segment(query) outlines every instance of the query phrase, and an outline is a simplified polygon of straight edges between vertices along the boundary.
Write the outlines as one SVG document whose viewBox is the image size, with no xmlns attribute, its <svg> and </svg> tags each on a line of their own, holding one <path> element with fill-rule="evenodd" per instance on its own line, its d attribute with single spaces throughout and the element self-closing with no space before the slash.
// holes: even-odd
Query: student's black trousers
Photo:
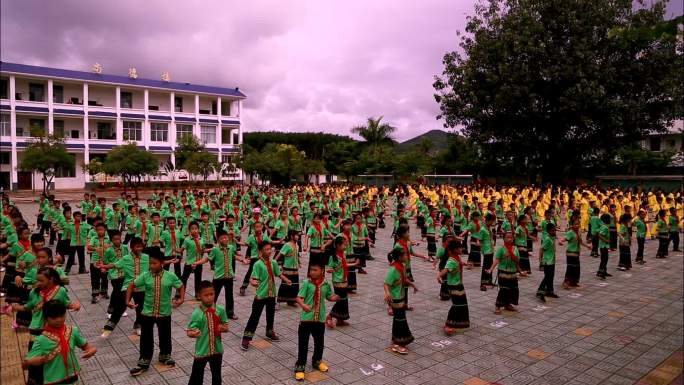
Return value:
<svg viewBox="0 0 684 385">
<path fill-rule="evenodd" d="M 250 258 L 250 263 L 247 271 L 244 277 L 243 282 L 241 286 L 243 289 L 248 287 L 254 264 L 255 264 L 258 259 L 259 258 Z"/>
<path fill-rule="evenodd" d="M 229 317 L 233 316 L 234 312 L 233 282 L 233 278 L 224 278 L 220 279 L 213 279 L 213 286 L 215 291 L 215 295 L 214 302 L 217 302 L 221 292 L 224 288 L 225 298 L 225 307 L 228 318 Z"/>
<path fill-rule="evenodd" d="M 70 252 L 68 256 L 67 263 L 65 269 L 68 274 L 71 268 L 74 264 L 76 256 L 78 258 L 79 274 L 85 273 L 85 246 L 70 246 Z"/>
<path fill-rule="evenodd" d="M 153 355 L 154 343 L 153 331 L 155 325 L 157 326 L 158 336 L 158 341 L 160 352 L 160 356 L 169 356 L 172 351 L 171 328 L 171 316 L 161 317 L 153 317 L 142 315 L 141 320 L 140 354 L 140 360 L 151 361 Z"/>
<path fill-rule="evenodd" d="M 204 371 L 207 364 L 209 364 L 212 377 L 212 385 L 222 385 L 221 376 L 222 354 L 216 354 L 208 357 L 196 358 L 193 361 L 192 370 L 188 384 L 189 385 L 204 384 Z"/>
<path fill-rule="evenodd" d="M 276 302 L 274 297 L 267 297 L 269 298 L 259 299 L 255 298 L 252 305 L 252 311 L 244 332 L 243 340 L 251 340 L 253 337 L 259 322 L 262 313 L 265 306 L 266 310 L 266 332 L 269 333 L 273 332 L 275 307 Z"/>
<path fill-rule="evenodd" d="M 308 349 L 310 336 L 313 336 L 314 344 L 314 348 L 312 358 L 312 364 L 315 366 L 321 362 L 324 348 L 324 340 L 325 324 L 322 322 L 317 322 L 312 321 L 308 322 L 300 322 L 298 330 L 298 358 L 295 366 L 295 370 L 303 370 L 307 362 Z"/>
</svg>

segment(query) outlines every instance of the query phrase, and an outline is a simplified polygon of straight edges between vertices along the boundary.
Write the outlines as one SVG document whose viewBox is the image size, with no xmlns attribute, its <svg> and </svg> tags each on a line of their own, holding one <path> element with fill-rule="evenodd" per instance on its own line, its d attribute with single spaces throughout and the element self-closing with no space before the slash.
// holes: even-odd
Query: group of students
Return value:
<svg viewBox="0 0 684 385">
<path fill-rule="evenodd" d="M 229 319 L 236 320 L 233 295 L 237 261 L 247 268 L 238 293 L 244 296 L 249 285 L 256 290 L 251 313 L 242 336 L 241 348 L 248 350 L 262 313 L 266 312 L 266 338 L 278 341 L 273 325 L 278 302 L 301 307 L 298 357 L 294 368 L 296 380 L 304 379 L 309 339 L 314 337 L 313 368 L 324 372 L 329 369 L 322 360 L 325 329 L 349 325 L 349 295 L 360 289 L 358 274 L 365 274 L 366 262 L 372 261 L 377 231 L 385 226 L 385 212 L 389 210 L 394 220 L 393 245 L 387 256 L 389 264 L 383 285 L 388 312 L 392 317 L 391 350 L 404 355 L 413 338 L 407 320 L 409 288 L 417 289 L 411 268 L 411 257 L 426 259 L 438 270 L 439 298 L 452 301 L 443 327 L 447 336 L 470 326 L 467 299 L 463 282 L 463 271 L 481 267 L 480 290 L 499 286 L 494 312 L 515 311 L 519 299 L 518 280 L 532 273 L 530 261 L 537 241 L 539 266 L 544 273 L 537 294 L 541 301 L 557 296 L 553 288 L 557 245 L 567 244 L 564 289 L 580 286 L 580 247 L 591 249 L 591 256 L 601 257 L 597 277 L 606 279 L 609 252 L 619 247 L 619 271 L 631 268 L 631 239 L 636 232 L 638 263 L 644 263 L 643 248 L 646 238 L 657 235 L 659 243 L 657 258 L 666 257 L 670 243 L 678 250 L 682 206 L 680 195 L 612 191 L 473 186 L 400 186 L 395 189 L 344 185 L 336 186 L 299 186 L 288 189 L 268 187 L 230 187 L 209 191 L 155 191 L 145 203 L 124 194 L 109 206 L 106 199 L 89 193 L 74 207 L 51 196 L 41 196 L 36 232 L 32 234 L 21 213 L 5 194 L 0 201 L 0 253 L 5 271 L 2 286 L 4 298 L 15 314 L 15 326 L 27 326 L 35 342 L 46 333 L 50 312 L 64 324 L 65 309 L 77 311 L 81 305 L 70 301 L 64 286 L 75 263 L 84 275 L 88 253 L 92 303 L 109 298 L 102 338 L 109 337 L 128 308 L 135 309 L 134 332 L 140 335 L 140 356 L 130 375 L 138 376 L 149 369 L 154 349 L 153 328 L 158 326 L 160 363 L 175 366 L 171 353 L 171 309 L 182 304 L 190 275 L 194 275 L 194 298 L 199 304 L 190 317 L 186 335 L 196 339 L 195 358 L 190 383 L 202 383 L 205 365 L 210 365 L 214 383 L 220 383 L 221 334 L 227 332 Z M 38 384 L 63 375 L 64 384 L 74 379 L 77 367 L 65 357 L 62 371 L 55 373 L 56 355 L 43 355 L 51 360 L 27 359 L 30 381 Z M 57 340 L 63 352 L 81 346 L 89 357 L 95 350 L 81 338 L 77 328 L 67 328 L 74 343 L 68 348 L 64 335 Z M 420 243 L 410 238 L 413 220 L 427 244 L 427 256 L 414 249 Z M 565 237 L 557 241 L 563 211 L 565 215 Z M 213 280 L 204 280 L 203 265 L 210 263 Z M 39 350 L 32 341 L 29 358 L 40 357 Z M 302 269 L 301 252 L 309 255 L 307 269 Z M 56 252 L 45 246 L 45 234 Z M 224 290 L 224 305 L 216 304 Z M 299 282 L 301 270 L 308 279 Z M 326 301 L 335 302 L 327 312 Z M 496 247 L 498 236 L 504 243 Z"/>
</svg>

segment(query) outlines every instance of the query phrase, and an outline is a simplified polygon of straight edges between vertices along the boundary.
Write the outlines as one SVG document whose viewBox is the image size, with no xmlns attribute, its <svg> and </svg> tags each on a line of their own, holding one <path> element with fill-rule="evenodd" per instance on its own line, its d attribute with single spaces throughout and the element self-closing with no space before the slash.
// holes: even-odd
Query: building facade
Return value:
<svg viewBox="0 0 684 385">
<path fill-rule="evenodd" d="M 54 189 L 81 188 L 96 178 L 84 171 L 82 166 L 97 158 L 103 159 L 115 146 L 131 142 L 154 154 L 162 165 L 168 162 L 175 164 L 174 153 L 177 143 L 183 136 L 194 135 L 202 141 L 209 152 L 215 153 L 220 163 L 230 163 L 239 152 L 242 141 L 241 115 L 243 102 L 246 97 L 238 88 L 226 88 L 167 81 L 137 78 L 136 71 L 131 69 L 128 76 L 103 74 L 95 65 L 93 72 L 77 71 L 0 62 L 0 186 L 6 189 L 23 189 L 40 188 L 42 184 L 40 175 L 22 171 L 20 167 L 24 150 L 34 137 L 47 133 L 62 136 L 69 152 L 75 159 L 75 168 L 68 170 L 55 170 Z M 241 179 L 241 172 L 218 176 L 227 179 Z M 170 176 L 159 176 L 154 179 L 171 179 Z"/>
</svg>

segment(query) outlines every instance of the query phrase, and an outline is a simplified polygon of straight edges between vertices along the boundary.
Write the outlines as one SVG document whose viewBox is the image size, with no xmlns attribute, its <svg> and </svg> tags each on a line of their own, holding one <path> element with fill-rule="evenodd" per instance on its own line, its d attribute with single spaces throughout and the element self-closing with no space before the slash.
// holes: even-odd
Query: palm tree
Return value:
<svg viewBox="0 0 684 385">
<path fill-rule="evenodd" d="M 380 123 L 384 116 L 381 116 L 375 120 L 373 117 L 369 117 L 365 126 L 359 126 L 352 128 L 352 132 L 362 137 L 369 145 L 373 147 L 373 150 L 377 150 L 378 146 L 384 143 L 391 143 L 393 133 L 396 131 L 396 128 L 387 123 Z"/>
</svg>

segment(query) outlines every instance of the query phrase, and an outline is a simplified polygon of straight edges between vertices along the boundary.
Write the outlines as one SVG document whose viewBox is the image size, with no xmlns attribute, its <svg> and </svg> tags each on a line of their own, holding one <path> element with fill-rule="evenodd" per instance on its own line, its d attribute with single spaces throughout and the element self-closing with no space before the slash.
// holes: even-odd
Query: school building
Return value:
<svg viewBox="0 0 684 385">
<path fill-rule="evenodd" d="M 139 78 L 134 68 L 129 69 L 128 76 L 105 74 L 99 64 L 94 65 L 91 71 L 76 71 L 4 62 L 0 62 L 0 187 L 7 189 L 42 189 L 41 175 L 22 171 L 20 167 L 24 150 L 33 138 L 45 132 L 63 137 L 68 151 L 75 159 L 75 167 L 70 169 L 57 169 L 54 181 L 54 189 L 83 188 L 89 182 L 96 182 L 104 175 L 90 175 L 81 167 L 96 158 L 102 158 L 117 145 L 134 142 L 142 149 L 149 151 L 159 158 L 160 166 L 170 161 L 175 164 L 174 151 L 178 140 L 185 136 L 194 135 L 202 141 L 208 151 L 215 153 L 221 163 L 230 163 L 235 155 L 239 154 L 242 141 L 241 114 L 245 95 L 238 89 L 170 81 L 168 73 L 163 73 L 160 80 Z M 243 179 L 240 172 L 227 173 L 222 171 L 214 178 L 231 179 Z M 150 180 L 171 180 L 169 175 L 159 175 Z"/>
</svg>

